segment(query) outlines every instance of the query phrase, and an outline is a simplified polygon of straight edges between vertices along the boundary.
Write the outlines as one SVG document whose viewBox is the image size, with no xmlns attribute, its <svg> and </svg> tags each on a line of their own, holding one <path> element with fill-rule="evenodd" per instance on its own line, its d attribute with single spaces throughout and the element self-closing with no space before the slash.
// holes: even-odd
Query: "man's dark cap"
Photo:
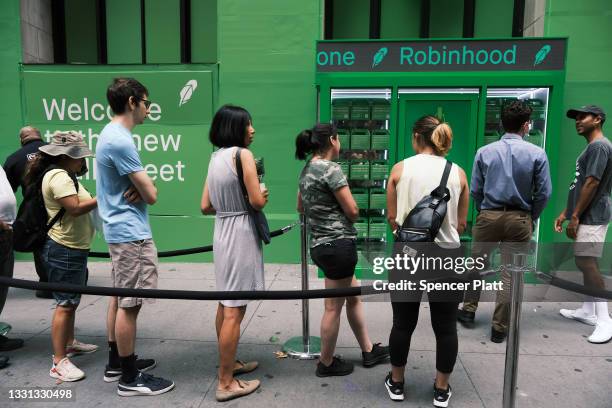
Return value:
<svg viewBox="0 0 612 408">
<path fill-rule="evenodd" d="M 606 115 L 604 111 L 599 107 L 595 105 L 587 105 L 579 108 L 573 109 L 568 110 L 566 114 L 567 118 L 575 119 L 581 113 L 592 114 L 596 116 L 600 116 L 602 124 L 606 119 Z"/>
</svg>

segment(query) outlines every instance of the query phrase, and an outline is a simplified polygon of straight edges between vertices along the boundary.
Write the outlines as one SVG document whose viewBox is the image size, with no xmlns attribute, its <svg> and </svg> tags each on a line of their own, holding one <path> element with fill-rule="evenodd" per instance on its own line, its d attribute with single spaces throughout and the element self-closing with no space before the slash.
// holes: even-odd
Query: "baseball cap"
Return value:
<svg viewBox="0 0 612 408">
<path fill-rule="evenodd" d="M 592 114 L 596 116 L 600 116 L 603 124 L 606 119 L 606 115 L 604 111 L 599 107 L 595 105 L 587 105 L 579 108 L 571 109 L 567 111 L 566 116 L 569 118 L 575 119 L 578 114 L 583 113 Z"/>
</svg>

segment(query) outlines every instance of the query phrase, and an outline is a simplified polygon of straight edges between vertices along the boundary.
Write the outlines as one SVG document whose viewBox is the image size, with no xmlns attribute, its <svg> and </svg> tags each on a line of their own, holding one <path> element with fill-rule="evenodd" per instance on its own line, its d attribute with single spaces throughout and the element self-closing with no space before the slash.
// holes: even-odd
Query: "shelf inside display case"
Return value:
<svg viewBox="0 0 612 408">
<path fill-rule="evenodd" d="M 521 100 L 525 102 L 532 108 L 531 123 L 531 129 L 525 140 L 538 146 L 544 148 L 545 146 L 546 127 L 549 93 L 549 88 L 488 88 L 487 93 L 485 121 L 484 144 L 488 144 L 499 140 L 504 133 L 503 127 L 501 121 L 501 113 L 506 105 L 515 100 Z"/>
<path fill-rule="evenodd" d="M 525 102 L 532 108 L 531 121 L 531 130 L 524 140 L 534 144 L 544 149 L 546 144 L 546 139 L 547 117 L 549 98 L 549 88 L 487 88 L 487 94 L 485 120 L 484 144 L 492 143 L 500 139 L 504 132 L 501 120 L 501 114 L 505 106 L 509 103 L 516 100 L 521 100 Z M 537 250 L 528 255 L 528 265 L 534 266 L 537 258 Z M 492 254 L 491 259 L 491 263 L 493 267 L 499 266 L 501 262 L 498 254 Z M 533 231 L 532 240 L 536 242 L 539 235 L 539 220 L 538 220 Z"/>
<path fill-rule="evenodd" d="M 384 253 L 388 229 L 386 219 L 386 183 L 390 169 L 390 131 L 391 89 L 331 89 L 331 107 L 332 121 L 338 129 L 341 147 L 339 162 L 348 180 L 354 198 L 360 210 L 360 217 L 354 225 L 358 232 L 358 258 L 357 273 L 363 276 L 371 271 L 373 254 L 379 252 Z"/>
</svg>

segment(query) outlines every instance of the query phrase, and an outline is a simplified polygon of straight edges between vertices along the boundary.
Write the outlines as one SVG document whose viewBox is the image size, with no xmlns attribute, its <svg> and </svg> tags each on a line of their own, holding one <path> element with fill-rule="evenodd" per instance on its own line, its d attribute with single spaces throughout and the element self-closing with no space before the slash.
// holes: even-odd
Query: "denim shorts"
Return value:
<svg viewBox="0 0 612 408">
<path fill-rule="evenodd" d="M 48 272 L 49 283 L 58 283 L 78 285 L 87 285 L 87 261 L 89 250 L 69 248 L 56 242 L 48 237 L 43 248 L 43 259 L 46 265 Z M 73 293 L 53 292 L 54 298 L 59 306 L 78 306 L 80 302 L 81 294 Z"/>
<path fill-rule="evenodd" d="M 340 239 L 321 244 L 314 247 L 310 250 L 312 260 L 323 271 L 326 278 L 333 280 L 345 279 L 353 276 L 357 260 L 357 252 L 355 240 L 351 239 Z"/>
</svg>

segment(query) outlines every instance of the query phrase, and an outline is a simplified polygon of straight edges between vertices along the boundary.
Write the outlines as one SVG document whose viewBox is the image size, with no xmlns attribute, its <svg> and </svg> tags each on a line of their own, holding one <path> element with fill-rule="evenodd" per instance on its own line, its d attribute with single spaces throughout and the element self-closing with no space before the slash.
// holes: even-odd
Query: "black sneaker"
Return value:
<svg viewBox="0 0 612 408">
<path fill-rule="evenodd" d="M 458 312 L 457 319 L 460 323 L 466 327 L 471 328 L 474 326 L 475 320 L 475 312 L 471 312 L 463 310 L 464 309 L 459 309 Z"/>
<path fill-rule="evenodd" d="M 381 346 L 380 343 L 374 343 L 371 352 L 362 352 L 363 366 L 366 367 L 371 367 L 379 363 L 383 362 L 387 360 L 389 356 L 389 346 Z"/>
<path fill-rule="evenodd" d="M 122 372 L 120 367 L 116 368 L 106 365 L 104 376 L 104 382 L 114 382 L 119 380 L 121 376 Z M 153 359 L 136 359 L 136 368 L 141 372 L 145 372 L 152 369 L 156 367 L 156 361 Z"/>
<path fill-rule="evenodd" d="M 450 384 L 446 390 L 436 388 L 435 383 L 434 384 L 434 394 L 433 405 L 436 407 L 448 407 L 449 401 L 452 395 L 452 392 Z"/>
<path fill-rule="evenodd" d="M 504 332 L 498 331 L 492 327 L 491 330 L 491 341 L 495 343 L 503 343 L 506 338 L 507 334 Z"/>
<path fill-rule="evenodd" d="M 391 373 L 389 373 L 385 380 L 385 386 L 388 392 L 390 398 L 394 401 L 404 401 L 404 382 L 397 382 L 393 381 Z"/>
<path fill-rule="evenodd" d="M 329 366 L 325 366 L 320 360 L 317 365 L 316 374 L 317 377 L 340 376 L 344 376 L 349 374 L 353 372 L 354 366 L 352 363 L 345 361 L 338 357 L 333 357 L 333 361 Z"/>
<path fill-rule="evenodd" d="M 0 351 L 10 351 L 23 347 L 24 343 L 24 339 L 7 338 L 6 336 L 0 335 Z"/>
<path fill-rule="evenodd" d="M 149 374 L 139 372 L 135 379 L 131 382 L 127 383 L 120 380 L 118 384 L 117 393 L 121 396 L 151 396 L 166 393 L 174 388 L 174 382 L 159 377 L 155 377 Z"/>
</svg>

